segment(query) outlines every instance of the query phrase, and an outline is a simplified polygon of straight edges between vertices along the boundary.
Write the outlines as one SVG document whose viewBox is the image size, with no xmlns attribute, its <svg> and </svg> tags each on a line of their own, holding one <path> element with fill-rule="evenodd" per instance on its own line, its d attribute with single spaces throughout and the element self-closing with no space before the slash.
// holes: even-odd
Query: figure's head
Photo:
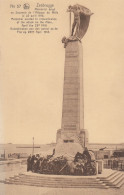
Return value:
<svg viewBox="0 0 124 195">
<path fill-rule="evenodd" d="M 62 39 L 62 43 L 65 43 L 66 39 L 65 35 Z"/>
<path fill-rule="evenodd" d="M 68 10 L 66 11 L 71 12 L 73 8 L 73 6 L 69 5 L 68 8 Z"/>
<path fill-rule="evenodd" d="M 70 5 L 69 4 L 68 9 L 72 9 L 72 6 Z"/>
<path fill-rule="evenodd" d="M 79 6 L 78 5 L 74 5 L 73 8 L 73 10 L 78 10 L 79 8 Z"/>
<path fill-rule="evenodd" d="M 86 151 L 88 151 L 88 148 L 86 147 L 83 149 Z"/>
</svg>

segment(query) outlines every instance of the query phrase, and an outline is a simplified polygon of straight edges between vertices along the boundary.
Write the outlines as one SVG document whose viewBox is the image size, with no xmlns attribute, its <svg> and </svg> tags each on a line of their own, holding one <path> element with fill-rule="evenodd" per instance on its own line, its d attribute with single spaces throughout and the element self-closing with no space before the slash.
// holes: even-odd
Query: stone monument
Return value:
<svg viewBox="0 0 124 195">
<path fill-rule="evenodd" d="M 84 116 L 83 83 L 83 52 L 82 47 L 81 40 L 86 32 L 89 24 L 90 17 L 92 14 L 90 10 L 77 4 L 73 6 L 69 6 L 68 11 L 74 13 L 74 21 L 72 27 L 71 34 L 69 38 L 63 37 L 62 42 L 64 43 L 65 51 L 65 61 L 64 76 L 63 97 L 62 120 L 61 124 L 61 128 L 57 132 L 57 143 L 55 149 L 53 149 L 53 154 L 45 156 L 33 157 L 32 156 L 32 160 L 37 159 L 35 164 L 34 162 L 30 167 L 30 161 L 28 164 L 29 170 L 39 173 L 43 174 L 66 175 L 96 175 L 97 173 L 95 157 L 93 151 L 87 149 L 88 143 L 88 134 L 84 127 Z"/>
<path fill-rule="evenodd" d="M 65 154 L 63 153 L 73 154 L 73 156 L 77 152 L 82 152 L 84 148 L 88 146 L 88 134 L 87 130 L 84 129 L 84 110 L 83 77 L 83 50 L 81 40 L 85 34 L 87 30 L 89 25 L 90 17 L 92 14 L 90 10 L 83 6 L 77 4 L 73 6 L 69 6 L 67 11 L 74 14 L 74 21 L 72 25 L 71 35 L 69 38 L 63 37 L 62 42 L 63 44 L 64 42 L 65 52 L 65 61 L 64 76 L 63 97 L 62 118 L 61 127 L 62 128 L 57 131 L 57 137 L 56 154 L 58 153 Z"/>
</svg>

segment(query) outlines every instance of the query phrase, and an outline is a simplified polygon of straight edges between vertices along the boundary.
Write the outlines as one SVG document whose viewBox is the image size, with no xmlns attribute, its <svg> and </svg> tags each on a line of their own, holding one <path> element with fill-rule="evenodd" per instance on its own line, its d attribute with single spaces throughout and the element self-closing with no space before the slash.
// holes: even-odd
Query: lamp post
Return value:
<svg viewBox="0 0 124 195">
<path fill-rule="evenodd" d="M 70 11 L 69 18 L 70 23 L 69 26 L 69 33 L 71 37 L 71 13 Z"/>
<path fill-rule="evenodd" d="M 34 155 L 34 136 L 33 139 L 33 146 L 32 155 Z"/>
</svg>

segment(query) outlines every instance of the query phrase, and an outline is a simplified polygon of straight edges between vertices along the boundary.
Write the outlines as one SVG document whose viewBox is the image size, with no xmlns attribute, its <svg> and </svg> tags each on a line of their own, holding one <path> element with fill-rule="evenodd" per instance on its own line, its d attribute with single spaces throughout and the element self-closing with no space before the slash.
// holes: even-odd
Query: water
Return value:
<svg viewBox="0 0 124 195">
<path fill-rule="evenodd" d="M 3 172 L 13 172 L 13 171 L 18 173 L 21 172 L 25 172 L 27 168 L 26 164 L 20 162 L 16 163 L 9 162 L 7 163 L 3 163 L 5 164 L 0 165 L 0 173 Z"/>
</svg>

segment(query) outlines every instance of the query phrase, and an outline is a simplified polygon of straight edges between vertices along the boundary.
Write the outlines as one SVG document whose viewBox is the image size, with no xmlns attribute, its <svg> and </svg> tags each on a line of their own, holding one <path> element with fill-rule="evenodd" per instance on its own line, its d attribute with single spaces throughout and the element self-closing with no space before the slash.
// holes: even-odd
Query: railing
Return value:
<svg viewBox="0 0 124 195">
<path fill-rule="evenodd" d="M 117 170 L 124 171 L 124 160 L 112 160 L 114 159 L 110 160 L 111 159 L 107 160 L 104 160 L 104 168 L 109 169 L 113 169 Z"/>
</svg>

